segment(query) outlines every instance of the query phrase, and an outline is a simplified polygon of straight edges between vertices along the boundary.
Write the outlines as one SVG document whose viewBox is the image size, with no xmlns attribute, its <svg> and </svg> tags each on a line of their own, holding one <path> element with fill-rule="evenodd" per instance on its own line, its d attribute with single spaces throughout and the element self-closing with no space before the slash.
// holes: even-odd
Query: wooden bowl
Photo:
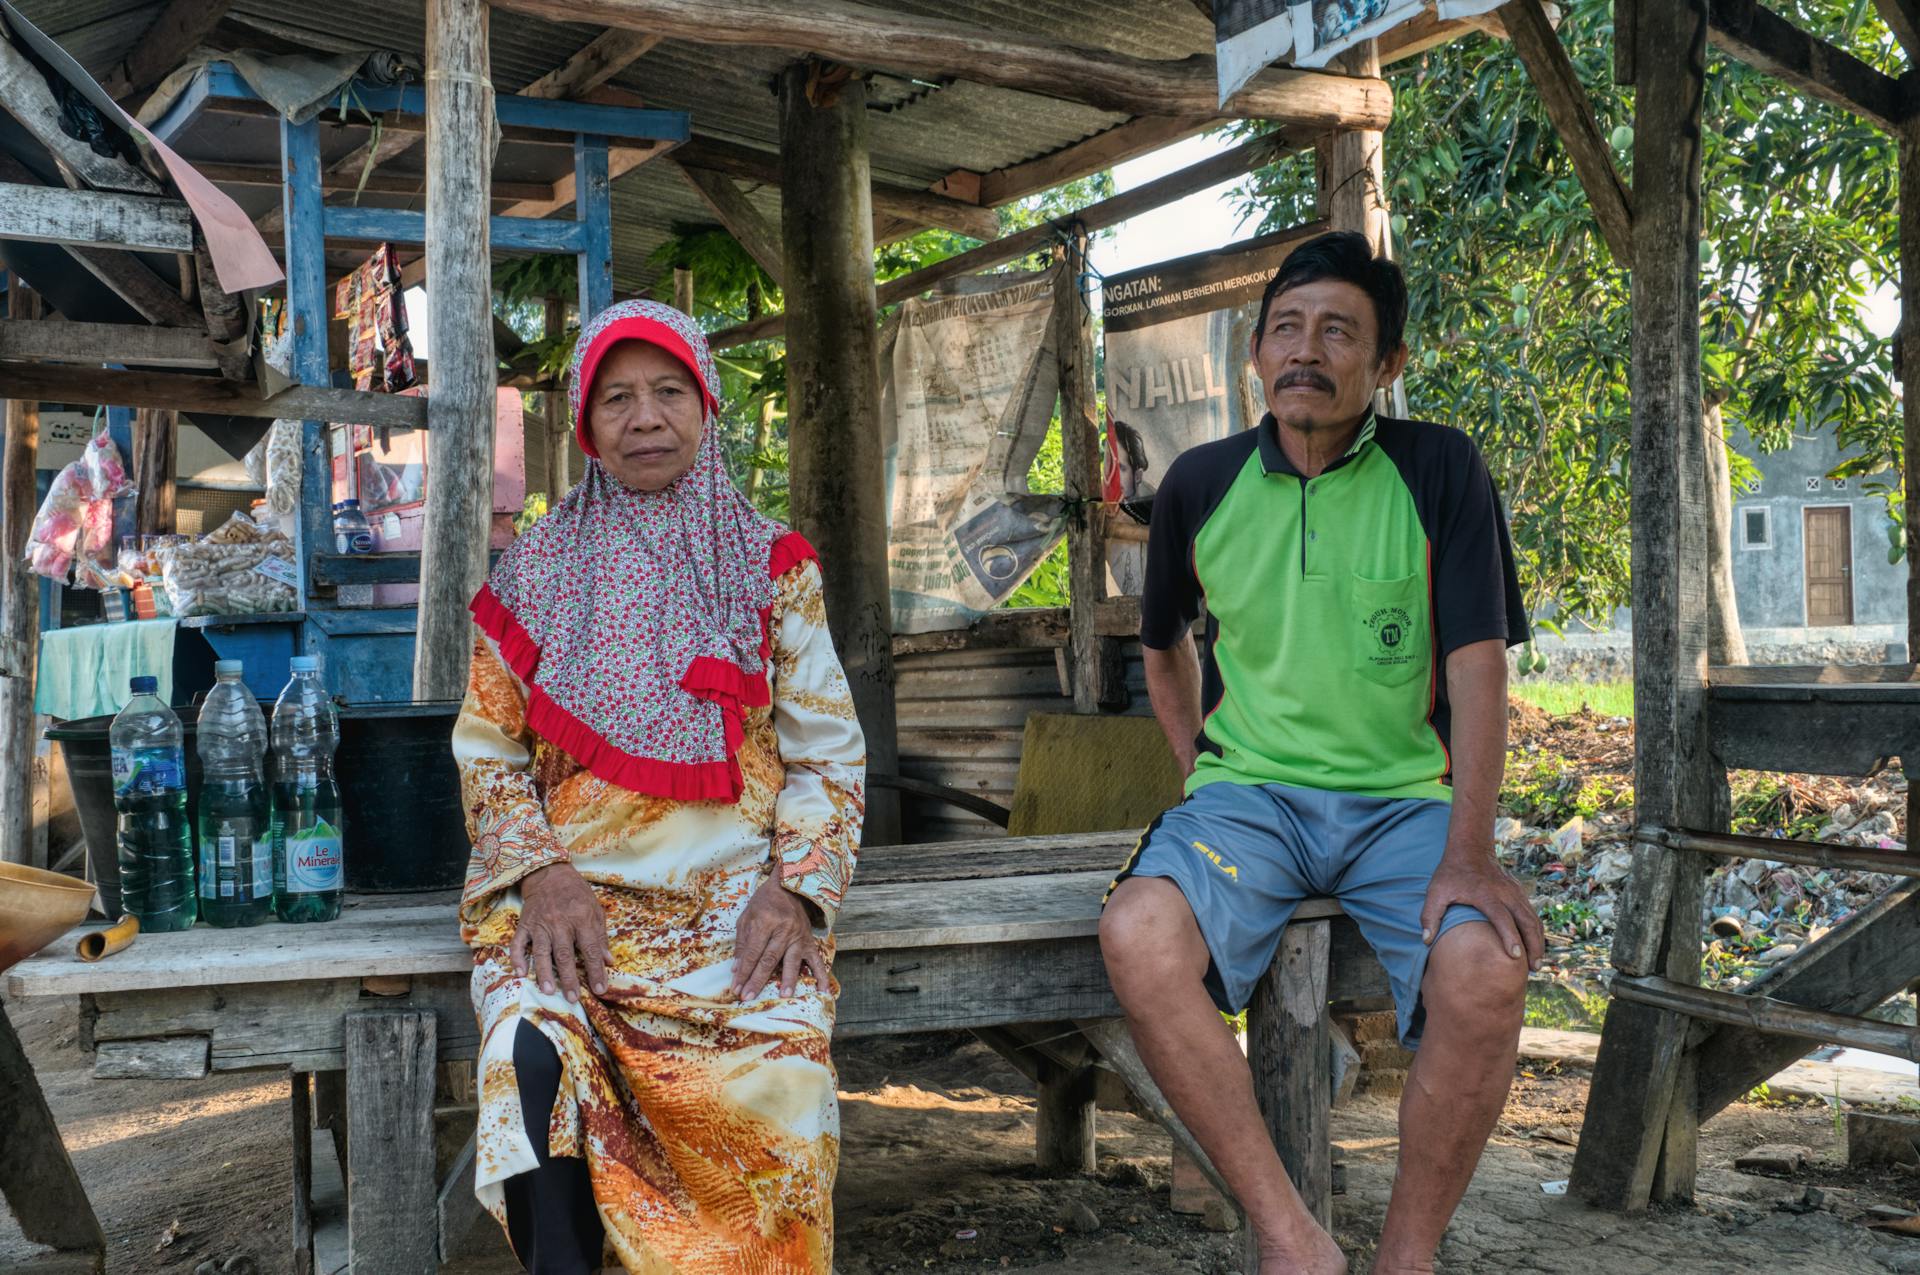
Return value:
<svg viewBox="0 0 1920 1275">
<path fill-rule="evenodd" d="M 0 972 L 42 949 L 84 919 L 94 898 L 94 887 L 83 880 L 39 869 L 0 862 Z"/>
</svg>

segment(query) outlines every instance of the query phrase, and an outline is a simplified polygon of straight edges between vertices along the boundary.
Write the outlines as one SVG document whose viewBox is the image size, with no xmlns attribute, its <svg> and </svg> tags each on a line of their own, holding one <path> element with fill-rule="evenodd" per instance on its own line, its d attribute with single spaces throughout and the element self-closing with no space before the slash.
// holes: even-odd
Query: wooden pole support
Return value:
<svg viewBox="0 0 1920 1275">
<path fill-rule="evenodd" d="M 293 1069 L 290 1074 L 290 1101 L 289 1108 L 292 1137 L 292 1259 L 294 1275 L 315 1275 L 312 1182 L 312 1138 L 313 1126 L 311 1089 L 312 1073 Z"/>
<path fill-rule="evenodd" d="M 1331 1221 L 1330 1069 L 1331 1043 L 1327 993 L 1331 944 L 1327 921 L 1296 921 L 1286 926 L 1274 965 L 1257 985 L 1248 1013 L 1248 1052 L 1255 1092 L 1273 1142 L 1309 1213 L 1325 1228 Z M 1259 1271 L 1257 1262 L 1248 1267 L 1249 1275 Z"/>
<path fill-rule="evenodd" d="M 1057 264 L 1052 332 L 1059 373 L 1059 401 L 1066 496 L 1074 509 L 1068 532 L 1070 572 L 1069 594 L 1071 682 L 1075 713 L 1098 713 L 1103 686 L 1102 667 L 1103 643 L 1096 630 L 1095 611 L 1105 592 L 1105 525 L 1095 504 L 1100 494 L 1100 429 L 1094 381 L 1095 354 L 1090 303 L 1084 292 L 1088 235 L 1076 226 L 1068 232 L 1065 248 Z"/>
<path fill-rule="evenodd" d="M 1637 800 L 1641 818 L 1660 827 L 1713 828 L 1717 763 L 1710 749 L 1705 682 L 1708 632 L 1709 488 L 1700 373 L 1699 251 L 1702 210 L 1700 181 L 1708 0 L 1668 0 L 1637 8 L 1635 61 L 1639 109 L 1635 140 L 1632 395 L 1634 466 L 1632 489 Z M 1572 1176 L 1573 1191 L 1590 1203 L 1615 1210 L 1643 1209 L 1653 1196 L 1657 1171 L 1665 1199 L 1691 1195 L 1691 1099 L 1675 1106 L 1690 1021 L 1683 1014 L 1623 1000 L 1609 1012 Z M 1639 846 L 1635 851 L 1611 958 L 1619 972 L 1697 984 L 1704 860 L 1690 852 Z"/>
<path fill-rule="evenodd" d="M 0 532 L 0 630 L 17 666 L 0 683 L 0 753 L 11 760 L 0 768 L 0 861 L 31 865 L 33 857 L 32 767 L 27 760 L 35 756 L 34 707 L 40 589 L 25 560 L 25 548 L 37 508 L 36 476 L 40 418 L 37 398 L 6 400 L 4 450 L 0 462 L 0 512 L 5 516 Z M 38 300 L 15 274 L 8 290 L 9 313 L 16 322 L 38 318 Z"/>
<path fill-rule="evenodd" d="M 437 1025 L 432 1011 L 400 1009 L 358 1010 L 346 1015 L 344 1033 L 349 1150 L 347 1171 L 349 1262 L 356 1275 L 433 1275 L 439 1267 L 438 1183 L 435 1176 L 433 1109 Z"/>
<path fill-rule="evenodd" d="M 433 384 L 428 400 L 428 480 L 413 678 L 415 699 L 458 699 L 465 693 L 472 638 L 468 603 L 486 580 L 492 503 L 496 373 L 493 341 L 489 244 L 491 148 L 485 143 L 493 124 L 493 89 L 488 78 L 488 7 L 484 0 L 429 0 L 427 48 L 427 260 L 434 295 L 429 317 Z"/>
<path fill-rule="evenodd" d="M 5 1153 L 0 1155 L 0 1196 L 9 1208 L 27 1241 L 90 1256 L 95 1273 L 103 1269 L 106 1239 L 74 1168 L 33 1069 L 4 1010 L 0 1006 L 0 1130 L 5 1130 Z"/>
<path fill-rule="evenodd" d="M 791 506 L 795 523 L 821 553 L 830 630 L 865 734 L 869 769 L 897 775 L 898 758 L 884 482 L 879 435 L 876 309 L 864 82 L 856 77 L 823 92 L 807 62 L 790 65 L 780 76 L 783 256 L 787 264 L 788 351 Z M 893 844 L 899 840 L 898 800 L 892 792 L 869 792 L 864 839 L 869 844 Z"/>
<path fill-rule="evenodd" d="M 1036 1130 L 1036 1166 L 1043 1175 L 1059 1177 L 1093 1172 L 1096 1167 L 1095 1138 L 1096 1133 L 1095 1068 L 1087 1066 L 1068 1067 L 1042 1056 L 1038 1062 Z"/>
</svg>

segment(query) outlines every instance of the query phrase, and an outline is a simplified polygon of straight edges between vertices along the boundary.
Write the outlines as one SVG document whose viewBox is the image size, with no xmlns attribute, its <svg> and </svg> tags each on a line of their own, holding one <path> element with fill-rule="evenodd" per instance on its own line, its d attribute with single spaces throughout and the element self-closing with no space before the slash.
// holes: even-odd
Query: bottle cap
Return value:
<svg viewBox="0 0 1920 1275">
<path fill-rule="evenodd" d="M 217 660 L 214 667 L 216 676 L 241 676 L 244 671 L 243 661 L 236 659 Z"/>
<path fill-rule="evenodd" d="M 317 672 L 319 668 L 319 657 L 310 655 L 304 656 L 293 656 L 290 660 L 290 671 L 294 673 L 311 672 Z"/>
<path fill-rule="evenodd" d="M 158 681 L 156 676 L 141 675 L 130 678 L 130 688 L 133 694 L 157 694 Z"/>
</svg>

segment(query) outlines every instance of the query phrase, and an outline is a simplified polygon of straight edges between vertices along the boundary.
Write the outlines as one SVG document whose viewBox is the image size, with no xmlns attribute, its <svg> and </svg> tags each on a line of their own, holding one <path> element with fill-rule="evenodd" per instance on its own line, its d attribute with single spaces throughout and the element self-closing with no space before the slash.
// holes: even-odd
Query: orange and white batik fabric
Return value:
<svg viewBox="0 0 1920 1275">
<path fill-rule="evenodd" d="M 744 1003 L 728 998 L 738 916 L 769 871 L 821 911 L 817 935 L 831 960 L 831 926 L 853 870 L 863 811 L 864 744 L 845 679 L 829 638 L 818 563 L 807 557 L 780 575 L 769 617 L 768 704 L 747 709 L 737 752 L 742 794 L 733 802 L 642 795 L 599 777 L 529 729 L 527 687 L 489 637 L 476 642 L 470 686 L 453 738 L 474 849 L 461 910 L 464 937 L 475 953 L 474 999 L 483 1035 L 476 1185 L 480 1200 L 505 1226 L 503 1180 L 537 1166 L 523 1120 L 512 1056 L 518 1021 L 528 1021 L 556 1046 L 565 1073 L 550 1125 L 550 1153 L 585 1157 L 612 1255 L 635 1275 L 828 1275 L 832 1261 L 831 1194 L 838 1158 L 838 1116 L 829 1046 L 836 991 L 804 978 L 795 998 L 780 998 L 777 986 Z M 604 997 L 583 988 L 578 1006 L 514 974 L 507 951 L 520 911 L 519 880 L 534 868 L 569 861 L 594 887 L 607 913 L 612 961 Z"/>
</svg>

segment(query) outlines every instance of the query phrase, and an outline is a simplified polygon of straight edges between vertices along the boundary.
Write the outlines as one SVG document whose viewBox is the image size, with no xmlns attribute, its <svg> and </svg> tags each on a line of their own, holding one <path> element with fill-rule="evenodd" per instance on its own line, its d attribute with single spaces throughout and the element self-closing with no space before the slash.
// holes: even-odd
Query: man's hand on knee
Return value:
<svg viewBox="0 0 1920 1275">
<path fill-rule="evenodd" d="M 1544 956 L 1544 929 L 1526 889 L 1490 855 L 1447 852 L 1431 881 L 1421 915 L 1422 939 L 1430 945 L 1437 939 L 1442 920 L 1448 908 L 1456 904 L 1472 907 L 1485 916 L 1499 938 L 1501 949 L 1512 959 L 1525 962 L 1528 968 L 1537 971 Z"/>
</svg>

